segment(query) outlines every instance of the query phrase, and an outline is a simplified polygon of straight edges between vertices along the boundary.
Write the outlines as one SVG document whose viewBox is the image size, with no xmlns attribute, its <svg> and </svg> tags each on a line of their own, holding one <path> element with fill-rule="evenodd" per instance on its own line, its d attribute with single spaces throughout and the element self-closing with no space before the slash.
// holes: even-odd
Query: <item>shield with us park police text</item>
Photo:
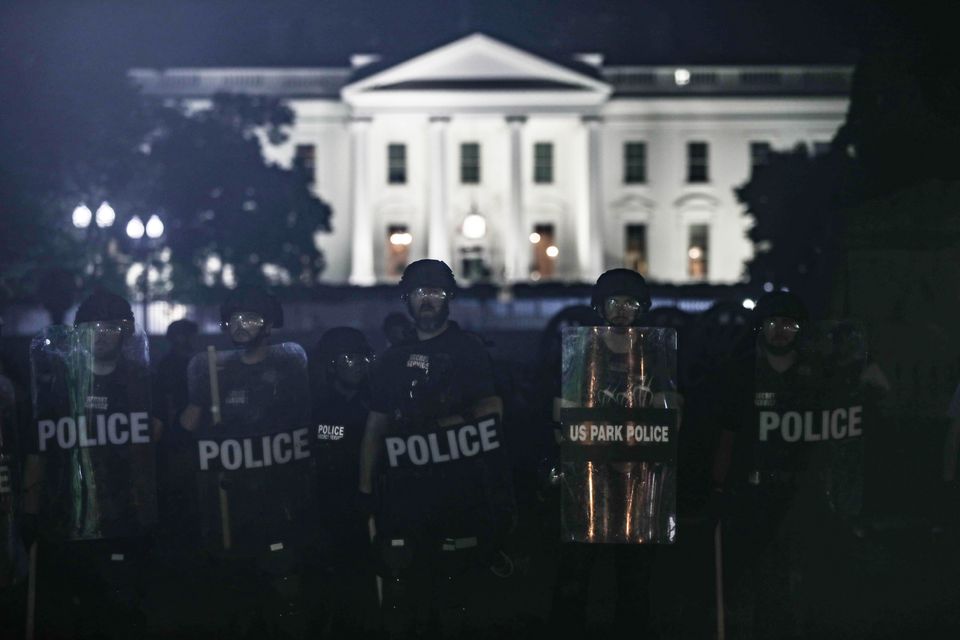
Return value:
<svg viewBox="0 0 960 640">
<path fill-rule="evenodd" d="M 576 327 L 563 330 L 561 481 L 561 538 L 568 542 L 650 544 L 673 543 L 676 533 L 676 461 L 679 421 L 679 396 L 676 390 L 676 330 L 663 328 Z"/>
<path fill-rule="evenodd" d="M 306 354 L 295 342 L 270 346 L 262 358 L 249 358 L 241 350 L 207 351 L 194 357 L 188 368 L 189 403 L 201 410 L 200 424 L 194 432 L 195 459 L 202 535 L 206 546 L 210 551 L 244 554 L 266 552 L 303 544 L 307 540 L 309 523 L 314 509 L 315 473 L 311 449 Z"/>
<path fill-rule="evenodd" d="M 157 521 L 155 450 L 157 433 L 151 415 L 148 343 L 145 335 L 135 332 L 131 322 L 118 322 L 92 322 L 73 327 L 51 326 L 31 342 L 31 363 L 33 418 L 26 445 L 30 486 L 24 487 L 24 500 L 37 504 L 44 534 L 54 540 L 92 540 L 145 535 Z"/>
</svg>

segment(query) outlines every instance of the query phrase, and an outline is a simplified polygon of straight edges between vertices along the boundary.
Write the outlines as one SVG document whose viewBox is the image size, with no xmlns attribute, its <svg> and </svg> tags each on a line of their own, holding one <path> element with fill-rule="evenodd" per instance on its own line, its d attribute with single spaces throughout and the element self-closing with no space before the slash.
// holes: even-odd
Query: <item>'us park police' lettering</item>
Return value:
<svg viewBox="0 0 960 640">
<path fill-rule="evenodd" d="M 202 472 L 214 468 L 220 468 L 230 471 L 241 469 L 254 469 L 286 464 L 291 462 L 310 458 L 309 439 L 310 428 L 304 428 L 292 431 L 240 439 L 208 440 L 198 440 L 199 467 Z"/>
<path fill-rule="evenodd" d="M 147 412 L 99 414 L 89 421 L 86 416 L 72 417 L 63 417 L 57 420 L 48 419 L 38 420 L 38 437 L 39 451 L 43 452 L 53 448 L 70 449 L 78 446 L 82 448 L 101 446 L 119 446 L 133 444 L 148 444 L 150 440 L 149 420 Z"/>
<path fill-rule="evenodd" d="M 759 441 L 768 441 L 773 434 L 779 433 L 784 442 L 811 442 L 835 440 L 862 436 L 862 405 L 852 407 L 818 411 L 788 411 L 781 413 L 773 411 L 759 411 Z"/>
<path fill-rule="evenodd" d="M 390 467 L 397 467 L 408 462 L 416 466 L 448 462 L 462 458 L 468 458 L 497 449 L 500 445 L 496 428 L 497 420 L 490 418 L 480 421 L 475 425 L 467 424 L 444 431 L 422 435 L 418 434 L 401 437 L 397 436 L 386 437 L 385 441 Z"/>
</svg>

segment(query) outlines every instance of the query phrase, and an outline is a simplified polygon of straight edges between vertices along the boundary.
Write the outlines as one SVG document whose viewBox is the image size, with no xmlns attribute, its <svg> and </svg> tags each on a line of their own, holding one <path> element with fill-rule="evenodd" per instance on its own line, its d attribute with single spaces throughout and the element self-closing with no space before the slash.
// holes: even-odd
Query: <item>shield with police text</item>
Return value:
<svg viewBox="0 0 960 640">
<path fill-rule="evenodd" d="M 24 556 L 17 531 L 16 518 L 20 493 L 20 449 L 18 445 L 18 438 L 15 389 L 10 380 L 0 374 L 0 589 L 10 584 L 23 574 Z"/>
<path fill-rule="evenodd" d="M 134 332 L 131 321 L 98 321 L 71 327 L 51 326 L 33 340 L 31 347 L 33 422 L 26 448 L 33 460 L 31 476 L 39 476 L 38 486 L 25 487 L 25 497 L 38 500 L 41 525 L 46 535 L 55 540 L 90 540 L 145 535 L 157 521 L 155 454 L 155 430 L 151 420 L 151 407 L 148 344 L 145 335 Z"/>
<path fill-rule="evenodd" d="M 679 396 L 676 391 L 677 341 L 675 329 L 657 328 L 580 327 L 563 329 L 561 480 L 561 538 L 567 542 L 651 544 L 673 543 L 676 533 L 676 479 L 679 418 Z"/>
<path fill-rule="evenodd" d="M 880 403 L 890 389 L 890 384 L 884 373 L 870 357 L 866 330 L 862 324 L 854 319 L 830 320 L 817 327 L 815 342 L 823 376 L 820 395 L 822 407 L 821 426 L 818 433 L 815 428 L 810 436 L 815 438 L 811 453 L 811 469 L 815 475 L 815 486 L 830 509 L 842 517 L 850 519 L 860 516 L 863 505 L 866 441 L 870 436 L 871 426 L 879 420 Z"/>
<path fill-rule="evenodd" d="M 265 352 L 251 358 L 243 350 L 207 351 L 194 357 L 188 368 L 189 403 L 200 410 L 201 418 L 195 431 L 195 455 L 201 529 L 206 547 L 211 551 L 244 554 L 281 549 L 305 542 L 314 506 L 313 494 L 315 482 L 309 410 L 306 354 L 298 344 L 285 343 L 269 346 Z"/>
</svg>

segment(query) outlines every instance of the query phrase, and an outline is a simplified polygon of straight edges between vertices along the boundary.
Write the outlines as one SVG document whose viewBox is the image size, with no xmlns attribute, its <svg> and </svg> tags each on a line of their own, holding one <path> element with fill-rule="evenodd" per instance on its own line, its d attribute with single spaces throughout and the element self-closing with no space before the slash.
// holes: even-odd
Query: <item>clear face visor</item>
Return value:
<svg viewBox="0 0 960 640">
<path fill-rule="evenodd" d="M 633 297 L 629 296 L 613 296 L 605 299 L 603 309 L 603 314 L 606 320 L 616 325 L 626 324 L 630 324 L 635 321 L 642 311 L 642 305 L 640 301 Z"/>
<path fill-rule="evenodd" d="M 409 300 L 415 303 L 428 300 L 439 303 L 450 299 L 450 294 L 445 290 L 438 287 L 419 287 L 412 290 L 408 295 Z"/>
<path fill-rule="evenodd" d="M 372 354 L 368 355 L 356 352 L 344 353 L 339 354 L 333 358 L 333 365 L 346 369 L 350 369 L 369 366 L 375 362 L 375 356 Z"/>
<path fill-rule="evenodd" d="M 801 328 L 800 322 L 792 318 L 776 316 L 763 319 L 761 326 L 764 339 L 768 345 L 775 347 L 790 345 L 795 339 Z"/>
<path fill-rule="evenodd" d="M 102 336 L 107 337 L 119 336 L 133 332 L 133 321 L 127 319 L 122 320 L 96 321 L 81 323 L 78 328 L 89 332 L 96 337 Z"/>
<path fill-rule="evenodd" d="M 265 320 L 262 314 L 255 312 L 250 312 L 245 311 L 241 312 L 234 312 L 230 317 L 225 327 L 231 330 L 238 329 L 242 329 L 251 333 L 260 329 L 265 325 Z"/>
</svg>

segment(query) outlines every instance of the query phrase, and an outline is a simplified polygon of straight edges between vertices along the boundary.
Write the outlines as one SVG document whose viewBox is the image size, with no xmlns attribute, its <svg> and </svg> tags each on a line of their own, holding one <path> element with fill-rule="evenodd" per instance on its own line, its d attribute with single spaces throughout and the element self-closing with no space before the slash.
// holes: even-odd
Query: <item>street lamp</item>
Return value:
<svg viewBox="0 0 960 640">
<path fill-rule="evenodd" d="M 91 223 L 93 215 L 90 209 L 85 204 L 81 203 L 74 210 L 72 214 L 72 222 L 76 229 L 86 229 Z"/>
<path fill-rule="evenodd" d="M 138 215 L 131 217 L 126 226 L 126 233 L 132 242 L 134 253 L 139 255 L 143 264 L 141 275 L 142 281 L 142 320 L 144 333 L 148 335 L 149 278 L 150 262 L 150 252 L 164 233 L 164 224 L 158 215 L 154 214 L 147 220 L 146 225 Z"/>
</svg>

